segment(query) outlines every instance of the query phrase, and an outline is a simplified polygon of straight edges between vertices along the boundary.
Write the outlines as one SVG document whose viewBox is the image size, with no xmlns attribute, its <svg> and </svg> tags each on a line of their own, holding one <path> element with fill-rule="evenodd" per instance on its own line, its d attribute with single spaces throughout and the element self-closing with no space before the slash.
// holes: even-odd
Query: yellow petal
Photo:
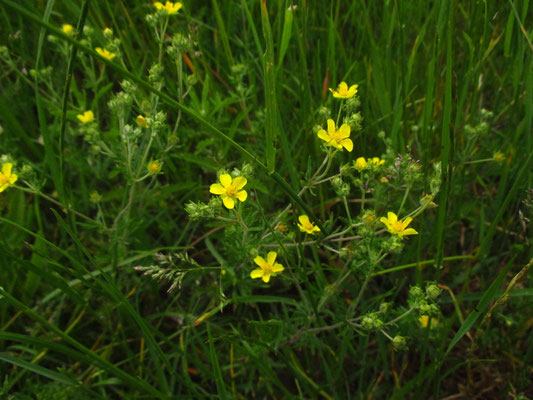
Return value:
<svg viewBox="0 0 533 400">
<path fill-rule="evenodd" d="M 236 193 L 236 197 L 239 201 L 243 202 L 246 201 L 247 197 L 247 192 L 243 190 Z"/>
<path fill-rule="evenodd" d="M 362 170 L 367 168 L 368 164 L 365 158 L 364 157 L 360 157 L 356 159 L 355 167 L 358 171 L 362 171 Z"/>
<path fill-rule="evenodd" d="M 256 269 L 252 271 L 251 270 L 250 276 L 252 279 L 261 278 L 264 274 L 263 270 L 261 269 Z"/>
<path fill-rule="evenodd" d="M 348 93 L 349 97 L 350 97 L 354 96 L 357 92 L 358 85 L 356 84 L 354 85 L 353 85 L 349 88 Z"/>
<path fill-rule="evenodd" d="M 277 255 L 277 253 L 273 251 L 272 251 L 267 254 L 267 263 L 271 266 L 273 266 L 275 262 Z"/>
<path fill-rule="evenodd" d="M 245 177 L 239 176 L 240 177 L 236 177 L 233 181 L 233 183 L 237 190 L 239 190 L 243 188 L 247 183 L 247 179 Z"/>
<path fill-rule="evenodd" d="M 298 218 L 299 222 L 303 225 L 305 225 L 310 222 L 309 217 L 306 215 L 300 215 Z"/>
<path fill-rule="evenodd" d="M 256 256 L 253 261 L 259 266 L 262 267 L 265 263 L 266 265 L 266 261 L 260 256 Z"/>
<path fill-rule="evenodd" d="M 403 225 L 404 229 L 405 228 L 411 223 L 413 219 L 410 217 L 406 217 L 408 218 L 404 218 L 406 219 L 402 221 Z"/>
<path fill-rule="evenodd" d="M 225 188 L 221 185 L 217 183 L 210 185 L 210 193 L 217 195 L 220 195 L 226 192 Z"/>
<path fill-rule="evenodd" d="M 222 200 L 225 207 L 229 209 L 233 209 L 235 205 L 235 203 L 233 199 L 231 197 L 227 196 L 222 196 Z"/>
<path fill-rule="evenodd" d="M 12 167 L 13 166 L 12 163 L 4 163 L 2 166 L 2 173 L 7 177 L 9 177 L 11 173 Z"/>
<path fill-rule="evenodd" d="M 228 188 L 231 184 L 232 183 L 232 179 L 230 175 L 228 174 L 222 174 L 219 179 L 221 183 L 224 188 Z"/>
<path fill-rule="evenodd" d="M 11 183 L 9 184 L 13 184 L 18 180 L 18 176 L 15 174 L 11 174 L 9 182 Z"/>
<path fill-rule="evenodd" d="M 344 147 L 347 151 L 351 152 L 353 149 L 353 141 L 350 139 L 343 139 L 340 143 L 340 145 Z"/>
<path fill-rule="evenodd" d="M 0 193 L 4 191 L 9 185 L 8 183 L 1 185 L 0 188 Z"/>
<path fill-rule="evenodd" d="M 265 274 L 262 276 L 262 280 L 266 283 L 268 283 L 270 279 L 271 274 Z"/>
<path fill-rule="evenodd" d="M 164 8 L 164 5 L 160 2 L 154 2 L 154 7 L 155 5 L 156 9 L 160 10 L 160 9 Z"/>
<path fill-rule="evenodd" d="M 341 138 L 346 138 L 350 136 L 350 127 L 348 124 L 344 124 L 340 127 L 339 131 L 340 135 L 338 136 Z"/>
<path fill-rule="evenodd" d="M 313 226 L 312 232 L 319 232 L 321 231 L 319 227 L 317 226 Z"/>
<path fill-rule="evenodd" d="M 380 220 L 380 222 L 384 223 L 389 231 L 391 230 L 392 223 L 389 221 L 390 220 L 384 217 L 381 217 Z"/>
<path fill-rule="evenodd" d="M 335 127 L 335 123 L 332 119 L 328 119 L 327 122 L 328 133 L 330 137 L 334 135 L 336 131 Z"/>
<path fill-rule="evenodd" d="M 397 222 L 398 219 L 396 214 L 392 212 L 388 212 L 387 216 L 389 223 L 393 224 Z"/>
<path fill-rule="evenodd" d="M 347 87 L 346 81 L 345 83 L 344 81 L 340 83 L 338 87 L 338 91 L 342 93 L 343 92 L 348 90 L 348 85 Z"/>
<path fill-rule="evenodd" d="M 274 273 L 278 273 L 284 270 L 284 268 L 281 264 L 277 263 L 276 262 L 273 266 L 272 270 Z"/>
<path fill-rule="evenodd" d="M 411 228 L 409 228 L 399 233 L 399 236 L 414 235 L 418 234 L 418 233 L 415 229 Z"/>
<path fill-rule="evenodd" d="M 327 142 L 329 142 L 331 138 L 330 137 L 326 132 L 325 130 L 321 129 L 318 133 L 318 137 Z"/>
</svg>

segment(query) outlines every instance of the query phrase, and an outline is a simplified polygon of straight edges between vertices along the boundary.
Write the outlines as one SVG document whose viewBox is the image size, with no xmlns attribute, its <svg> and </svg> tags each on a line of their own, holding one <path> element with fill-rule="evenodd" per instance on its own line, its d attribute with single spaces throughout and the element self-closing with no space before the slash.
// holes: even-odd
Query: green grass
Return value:
<svg viewBox="0 0 533 400">
<path fill-rule="evenodd" d="M 158 15 L 151 1 L 114 2 L 106 0 L 70 2 L 0 0 L 0 164 L 11 162 L 19 180 L 0 195 L 0 397 L 10 399 L 284 398 L 371 399 L 532 398 L 531 283 L 533 196 L 532 188 L 533 58 L 531 9 L 527 0 L 469 2 L 388 0 L 383 2 L 345 1 L 185 1 L 177 15 Z M 247 177 L 247 200 L 226 210 L 209 190 L 223 172 Z M 316 133 L 339 114 L 350 124 L 354 151 L 328 152 Z M 255 257 L 274 250 L 285 269 L 267 284 L 250 277 Z M 411 224 L 419 233 L 399 241 L 378 220 L 390 211 L 415 218 Z M 359 85 L 356 100 L 335 100 L 330 93 L 342 81 Z M 358 157 L 380 157 L 386 164 L 359 172 L 352 165 Z M 297 227 L 299 214 L 307 214 L 322 232 L 306 236 Z M 422 328 L 417 318 L 429 311 L 438 322 L 434 329 Z M 75 115 L 91 109 L 95 121 L 83 126 Z M 94 49 L 103 46 L 119 55 L 106 61 Z M 162 163 L 161 174 L 150 174 L 146 166 L 155 159 Z M 424 290 L 435 282 L 443 291 L 436 300 Z M 140 114 L 149 117 L 150 128 L 138 128 L 135 119 Z M 60 30 L 65 22 L 78 28 L 72 37 Z M 425 193 L 439 206 L 428 206 Z"/>
</svg>

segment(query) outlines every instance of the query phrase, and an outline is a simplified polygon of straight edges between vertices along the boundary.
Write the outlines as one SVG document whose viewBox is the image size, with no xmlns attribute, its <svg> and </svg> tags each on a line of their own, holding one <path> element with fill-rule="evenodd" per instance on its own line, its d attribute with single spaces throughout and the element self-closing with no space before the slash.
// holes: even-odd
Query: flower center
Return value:
<svg viewBox="0 0 533 400">
<path fill-rule="evenodd" d="M 393 226 L 393 230 L 396 232 L 402 232 L 403 230 L 403 223 L 400 221 L 396 221 Z"/>
<path fill-rule="evenodd" d="M 10 181 L 9 177 L 4 174 L 1 174 L 0 172 L 0 185 L 3 185 L 7 183 L 10 183 Z"/>
<path fill-rule="evenodd" d="M 261 266 L 261 267 L 265 275 L 271 275 L 272 273 L 272 266 L 270 264 L 266 263 Z"/>
<path fill-rule="evenodd" d="M 336 142 L 339 143 L 341 139 L 340 136 L 340 131 L 336 131 L 330 136 L 332 138 L 330 139 Z"/>
<path fill-rule="evenodd" d="M 232 184 L 230 186 L 226 188 L 226 195 L 230 197 L 235 197 L 237 193 L 238 190 L 236 186 Z"/>
</svg>

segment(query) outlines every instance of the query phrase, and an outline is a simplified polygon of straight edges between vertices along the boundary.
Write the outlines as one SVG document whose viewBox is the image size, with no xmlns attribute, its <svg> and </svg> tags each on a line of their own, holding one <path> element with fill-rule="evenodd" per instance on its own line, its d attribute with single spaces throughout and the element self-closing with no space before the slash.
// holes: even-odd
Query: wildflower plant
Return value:
<svg viewBox="0 0 533 400">
<path fill-rule="evenodd" d="M 513 44 L 524 33 L 513 25 L 522 10 L 483 23 L 482 36 L 459 35 L 469 45 L 460 51 L 470 57 L 446 57 L 446 69 L 441 74 L 439 57 L 457 46 L 454 35 L 440 35 L 471 10 L 453 12 L 455 4 L 426 13 L 437 24 L 435 45 L 428 40 L 430 29 L 425 34 L 393 34 L 410 6 L 400 11 L 394 1 L 383 18 L 392 24 L 384 38 L 367 37 L 372 17 L 382 11 L 370 2 L 361 17 L 367 19 L 362 30 L 340 4 L 322 15 L 304 4 L 273 8 L 269 2 L 213 2 L 211 7 L 188 2 L 133 2 L 127 10 L 113 1 L 104 8 L 99 2 L 83 2 L 77 26 L 72 14 L 80 10 L 49 2 L 43 18 L 14 2 L 0 0 L 1 8 L 38 23 L 34 30 L 48 33 L 33 41 L 14 18 L 6 46 L 0 46 L 1 80 L 7 96 L 0 100 L 0 305 L 8 316 L 3 323 L 4 361 L 13 364 L 0 395 L 21 390 L 21 398 L 33 398 L 41 386 L 25 386 L 30 373 L 52 380 L 70 397 L 172 398 L 388 398 L 387 383 L 400 397 L 413 384 L 423 383 L 420 397 L 440 397 L 441 378 L 455 373 L 445 361 L 460 338 L 446 349 L 454 335 L 468 334 L 480 307 L 494 297 L 517 257 L 529 250 L 533 192 L 526 186 L 531 157 L 518 151 L 519 139 L 530 150 L 525 131 L 531 125 L 530 86 L 520 82 L 525 65 L 514 68 L 510 78 L 498 71 L 500 44 L 506 60 L 529 60 L 518 49 L 529 49 L 528 43 Z M 410 37 L 417 38 L 408 60 L 377 62 L 376 53 L 389 58 L 389 50 L 359 54 L 337 38 L 357 32 L 357 50 L 388 39 L 388 49 L 404 52 Z M 481 294 L 487 268 L 497 268 L 498 284 Z M 505 40 L 486 40 L 490 26 L 506 27 Z M 425 53 L 435 54 L 423 79 L 415 79 Z M 527 108 L 523 121 L 506 113 L 518 103 Z M 512 241 L 512 247 L 492 249 L 496 237 Z M 510 88 L 521 97 L 496 99 Z M 418 376 L 411 365 L 420 359 L 425 364 Z M 516 133 L 500 132 L 502 126 L 516 125 Z M 481 89 L 489 81 L 490 97 Z M 483 207 L 462 199 L 468 195 Z M 494 114 L 484 104 L 494 101 Z M 36 48 L 37 60 L 26 50 Z M 311 48 L 309 43 L 329 43 Z"/>
</svg>

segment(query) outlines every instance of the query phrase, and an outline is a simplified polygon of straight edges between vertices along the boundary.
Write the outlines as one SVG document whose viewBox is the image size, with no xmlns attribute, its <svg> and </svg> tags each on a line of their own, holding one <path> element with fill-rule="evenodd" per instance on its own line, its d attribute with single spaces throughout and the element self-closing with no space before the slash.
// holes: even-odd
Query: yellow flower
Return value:
<svg viewBox="0 0 533 400">
<path fill-rule="evenodd" d="M 95 190 L 96 191 L 92 191 L 89 196 L 89 200 L 90 202 L 95 204 L 100 202 L 102 198 L 102 196 Z"/>
<path fill-rule="evenodd" d="M 116 54 L 107 50 L 108 49 L 103 49 L 99 47 L 96 47 L 95 49 L 98 54 L 103 57 L 109 60 L 111 60 L 116 57 Z"/>
<path fill-rule="evenodd" d="M 241 190 L 247 183 L 247 179 L 241 176 L 232 179 L 229 174 L 222 174 L 219 178 L 221 184 L 217 183 L 210 185 L 210 193 L 221 196 L 224 206 L 229 209 L 233 209 L 235 205 L 235 198 L 242 202 L 244 202 L 247 198 L 247 193 L 245 190 Z"/>
<path fill-rule="evenodd" d="M 503 161 L 505 159 L 505 155 L 501 152 L 498 151 L 493 154 L 493 157 L 494 161 L 499 162 Z"/>
<path fill-rule="evenodd" d="M 350 153 L 353 149 L 353 143 L 351 139 L 349 139 L 350 133 L 350 126 L 347 124 L 343 124 L 337 132 L 336 128 L 335 123 L 332 119 L 327 119 L 328 133 L 322 128 L 318 133 L 318 137 L 327 142 L 327 145 L 332 146 L 338 149 L 346 148 Z"/>
<path fill-rule="evenodd" d="M 74 31 L 74 27 L 72 25 L 68 24 L 63 24 L 62 26 L 62 30 L 65 34 L 69 35 L 73 35 Z"/>
<path fill-rule="evenodd" d="M 383 217 L 380 218 L 380 221 L 385 224 L 389 232 L 393 234 L 397 234 L 403 240 L 403 236 L 410 235 L 414 235 L 419 233 L 412 228 L 405 229 L 411 223 L 412 219 L 411 217 L 407 217 L 404 221 L 399 220 L 396 214 L 392 212 L 388 212 L 387 218 Z"/>
<path fill-rule="evenodd" d="M 84 124 L 88 123 L 94 120 L 94 115 L 92 111 L 91 110 L 87 110 L 82 114 L 78 114 L 77 117 L 80 121 Z"/>
<path fill-rule="evenodd" d="M 316 232 L 320 232 L 320 228 L 316 226 L 310 221 L 308 216 L 306 215 L 300 215 L 298 218 L 299 222 L 298 226 L 301 231 L 309 234 L 313 234 Z"/>
<path fill-rule="evenodd" d="M 375 166 L 379 166 L 384 164 L 385 162 L 385 160 L 381 160 L 377 157 L 374 157 L 370 160 L 369 158 L 369 162 Z"/>
<path fill-rule="evenodd" d="M 180 2 L 173 3 L 169 1 L 165 1 L 167 2 L 163 5 L 161 2 L 154 2 L 154 5 L 158 11 L 164 9 L 168 15 L 172 15 L 175 14 L 182 8 L 183 4 Z"/>
<path fill-rule="evenodd" d="M 267 259 L 266 261 L 260 256 L 255 257 L 254 261 L 260 268 L 253 270 L 250 275 L 251 279 L 261 278 L 265 283 L 269 282 L 271 276 L 276 276 L 280 272 L 284 270 L 284 267 L 280 264 L 275 262 L 278 253 L 272 251 L 267 254 Z"/>
<path fill-rule="evenodd" d="M 432 329 L 436 327 L 438 323 L 438 320 L 435 318 L 431 318 L 431 325 L 430 322 L 430 317 L 427 315 L 423 315 L 419 317 L 419 322 L 422 328 L 427 328 L 430 323 L 430 329 Z"/>
<path fill-rule="evenodd" d="M 338 87 L 337 90 L 329 89 L 333 94 L 334 98 L 341 98 L 345 99 L 353 97 L 357 92 L 358 85 L 353 85 L 348 88 L 348 86 L 345 82 L 341 82 Z"/>
<path fill-rule="evenodd" d="M 107 27 L 103 30 L 103 32 L 104 36 L 109 37 L 111 37 L 113 34 L 113 32 L 111 28 Z"/>
<path fill-rule="evenodd" d="M 149 126 L 149 125 L 146 118 L 142 115 L 138 115 L 136 118 L 136 123 L 141 127 L 148 128 Z"/>
<path fill-rule="evenodd" d="M 149 174 L 154 175 L 158 174 L 161 170 L 162 166 L 162 164 L 160 161 L 156 160 L 148 163 L 147 167 Z"/>
<path fill-rule="evenodd" d="M 283 234 L 284 233 L 288 230 L 287 225 L 285 223 L 281 222 L 275 227 L 275 230 Z"/>
<path fill-rule="evenodd" d="M 2 166 L 0 174 L 0 192 L 2 192 L 7 188 L 12 185 L 17 181 L 18 177 L 17 175 L 11 173 L 12 168 L 13 164 L 11 163 L 4 163 Z"/>
<path fill-rule="evenodd" d="M 380 180 L 381 183 L 387 183 L 389 182 L 388 178 L 384 177 L 383 176 Z"/>
<path fill-rule="evenodd" d="M 365 158 L 363 157 L 358 157 L 355 163 L 355 168 L 360 172 L 368 167 L 368 164 Z"/>
</svg>

